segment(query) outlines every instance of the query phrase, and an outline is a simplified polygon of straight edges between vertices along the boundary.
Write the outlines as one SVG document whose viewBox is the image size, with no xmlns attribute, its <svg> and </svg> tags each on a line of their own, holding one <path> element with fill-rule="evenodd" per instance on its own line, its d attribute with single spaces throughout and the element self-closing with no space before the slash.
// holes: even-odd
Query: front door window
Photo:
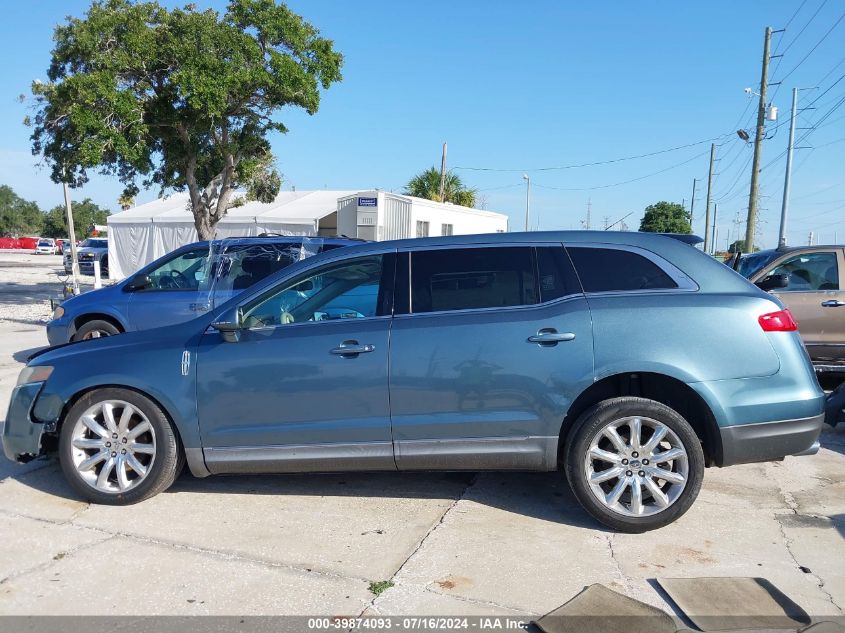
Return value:
<svg viewBox="0 0 845 633">
<path fill-rule="evenodd" d="M 352 259 L 330 264 L 296 278 L 254 303 L 242 309 L 242 323 L 248 328 L 275 326 L 295 323 L 365 318 L 383 315 L 384 293 L 380 292 L 383 264 L 383 257 L 378 255 Z"/>
<path fill-rule="evenodd" d="M 779 291 L 805 292 L 812 291 L 839 290 L 839 274 L 836 254 L 832 252 L 812 252 L 797 255 L 786 260 L 771 271 L 768 275 L 788 274 L 788 285 Z"/>
</svg>

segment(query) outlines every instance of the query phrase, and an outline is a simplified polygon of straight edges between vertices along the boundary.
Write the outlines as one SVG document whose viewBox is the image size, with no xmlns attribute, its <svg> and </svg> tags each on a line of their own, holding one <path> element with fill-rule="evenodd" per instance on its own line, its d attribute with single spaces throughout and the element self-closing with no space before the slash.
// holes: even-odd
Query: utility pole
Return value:
<svg viewBox="0 0 845 633">
<path fill-rule="evenodd" d="M 708 254 L 710 247 L 709 230 L 711 217 L 710 214 L 710 210 L 712 187 L 712 183 L 715 159 L 715 143 L 711 143 L 709 170 L 708 174 L 706 200 L 704 242 L 703 251 Z"/>
<path fill-rule="evenodd" d="M 72 279 L 72 292 L 75 296 L 80 294 L 78 257 L 77 252 L 75 230 L 72 212 L 72 205 L 70 197 L 69 190 L 67 183 L 63 180 L 63 189 L 66 211 L 66 220 L 70 242 L 72 265 L 71 269 Z"/>
<path fill-rule="evenodd" d="M 690 227 L 692 228 L 693 221 L 694 217 L 694 205 L 695 201 L 696 187 L 697 179 L 694 178 L 693 181 L 692 194 L 689 215 L 689 219 Z"/>
<path fill-rule="evenodd" d="M 792 93 L 792 104 L 788 144 L 783 195 L 779 233 L 778 247 L 786 247 L 786 229 L 791 183 L 791 175 L 797 110 L 798 94 L 798 88 L 793 88 Z"/>
<path fill-rule="evenodd" d="M 439 191 L 440 203 L 445 202 L 444 197 L 445 192 L 446 172 L 447 150 L 447 143 L 445 142 L 443 143 L 442 152 L 441 170 L 440 179 L 440 186 Z"/>
<path fill-rule="evenodd" d="M 530 178 L 527 174 L 523 174 L 523 178 L 526 182 L 526 201 L 525 224 L 525 231 L 528 232 L 529 231 L 530 203 Z"/>
<path fill-rule="evenodd" d="M 713 219 L 712 230 L 713 236 L 711 244 L 712 244 L 712 253 L 714 253 L 717 249 L 716 241 L 717 229 L 716 225 L 717 217 L 718 204 L 714 204 Z"/>
<path fill-rule="evenodd" d="M 588 198 L 587 208 L 586 225 L 586 229 L 589 230 L 591 229 L 591 198 Z"/>
<path fill-rule="evenodd" d="M 753 252 L 753 247 L 756 228 L 759 185 L 759 177 L 762 143 L 765 132 L 766 94 L 768 83 L 768 68 L 770 57 L 770 46 L 772 31 L 772 27 L 766 27 L 765 33 L 757 121 L 755 137 L 750 190 L 747 217 L 745 245 L 747 252 Z"/>
</svg>

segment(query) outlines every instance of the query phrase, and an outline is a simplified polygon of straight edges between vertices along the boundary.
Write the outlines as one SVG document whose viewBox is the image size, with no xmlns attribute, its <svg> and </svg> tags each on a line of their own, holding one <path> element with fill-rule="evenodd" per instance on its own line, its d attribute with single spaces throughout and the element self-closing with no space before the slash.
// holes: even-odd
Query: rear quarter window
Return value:
<svg viewBox="0 0 845 633">
<path fill-rule="evenodd" d="M 585 292 L 630 291 L 658 289 L 674 289 L 679 286 L 665 271 L 652 261 L 637 253 L 620 249 L 589 247 L 566 247 L 580 279 Z"/>
</svg>

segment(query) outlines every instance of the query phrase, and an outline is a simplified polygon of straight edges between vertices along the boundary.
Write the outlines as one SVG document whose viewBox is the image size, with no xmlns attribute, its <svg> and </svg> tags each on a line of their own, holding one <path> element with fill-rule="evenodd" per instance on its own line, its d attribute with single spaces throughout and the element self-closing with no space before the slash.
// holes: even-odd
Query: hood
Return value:
<svg viewBox="0 0 845 633">
<path fill-rule="evenodd" d="M 96 358 L 104 353 L 112 357 L 127 357 L 137 352 L 171 348 L 180 350 L 184 348 L 192 338 L 198 338 L 204 329 L 193 320 L 178 325 L 139 331 L 128 332 L 113 336 L 70 343 L 54 346 L 38 352 L 30 356 L 28 364 L 41 365 L 48 365 L 86 362 L 90 361 L 93 367 L 97 366 Z"/>
<path fill-rule="evenodd" d="M 108 303 L 110 297 L 116 292 L 122 292 L 123 281 L 119 283 L 88 291 L 78 295 L 70 297 L 59 304 L 66 310 L 73 309 L 90 304 L 98 304 Z"/>
</svg>

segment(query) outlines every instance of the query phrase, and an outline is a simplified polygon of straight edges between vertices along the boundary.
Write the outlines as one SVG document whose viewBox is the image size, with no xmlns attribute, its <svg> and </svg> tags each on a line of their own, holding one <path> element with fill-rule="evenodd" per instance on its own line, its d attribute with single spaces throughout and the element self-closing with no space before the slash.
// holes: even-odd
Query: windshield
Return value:
<svg viewBox="0 0 845 633">
<path fill-rule="evenodd" d="M 750 278 L 762 269 L 766 265 L 773 260 L 780 254 L 776 251 L 762 251 L 760 252 L 741 256 L 737 271 L 746 278 Z"/>
<path fill-rule="evenodd" d="M 52 244 L 50 240 L 41 240 L 38 242 L 38 246 L 52 246 Z"/>
<path fill-rule="evenodd" d="M 82 242 L 81 247 L 108 248 L 108 241 L 105 239 L 98 239 L 88 238 Z"/>
</svg>

